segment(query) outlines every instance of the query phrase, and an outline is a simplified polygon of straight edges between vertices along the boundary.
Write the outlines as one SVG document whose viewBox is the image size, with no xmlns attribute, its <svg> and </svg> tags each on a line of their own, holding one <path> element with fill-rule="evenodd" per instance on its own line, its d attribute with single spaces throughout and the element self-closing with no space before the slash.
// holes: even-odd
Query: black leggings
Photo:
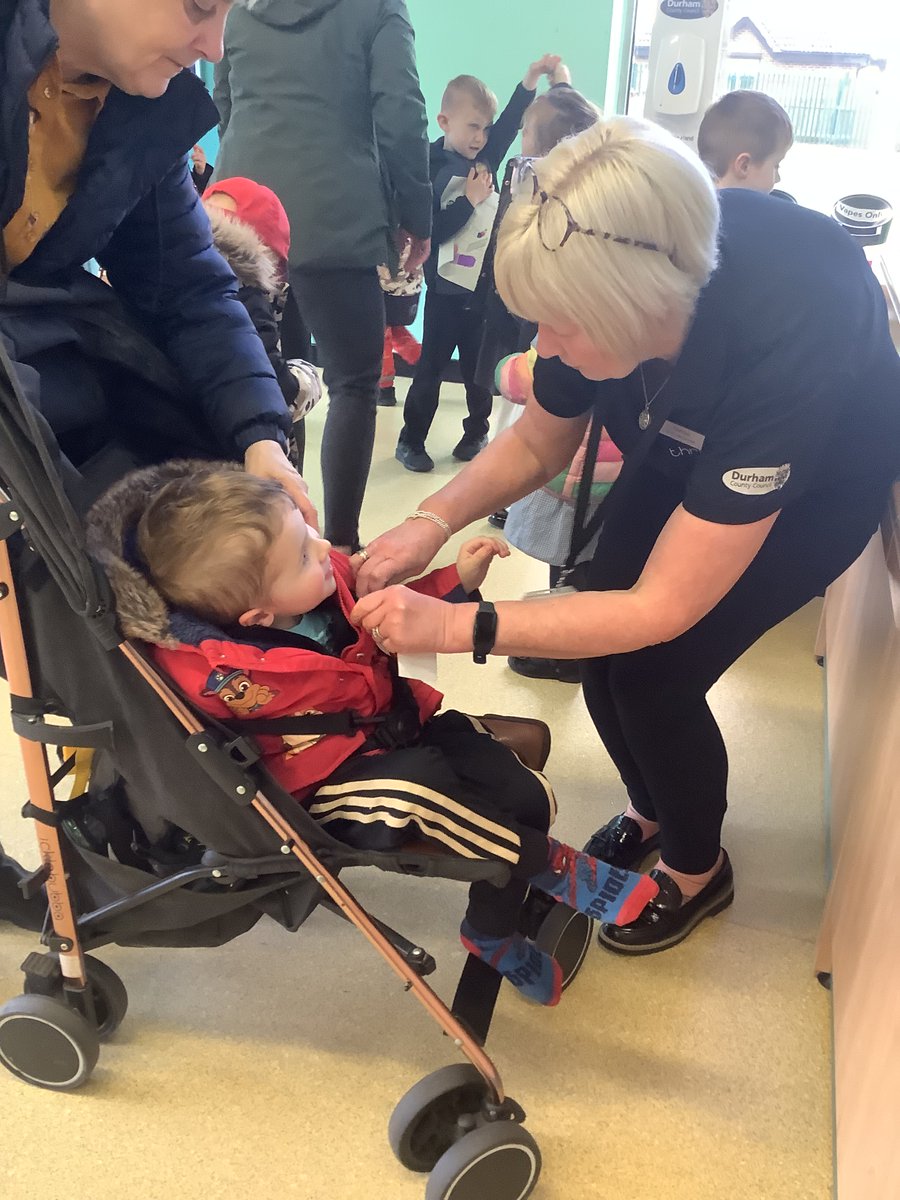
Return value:
<svg viewBox="0 0 900 1200">
<path fill-rule="evenodd" d="M 705 698 L 710 688 L 731 665 L 765 633 L 819 594 L 859 556 L 877 527 L 886 503 L 889 485 L 878 486 L 869 479 L 798 499 L 781 513 L 755 560 L 725 598 L 693 628 L 670 642 L 629 653 L 588 660 L 583 667 L 584 695 L 592 720 L 625 785 L 632 804 L 642 816 L 659 822 L 662 859 L 675 870 L 697 874 L 712 868 L 717 859 L 726 804 L 728 758 L 722 735 Z M 591 568 L 590 585 L 593 590 L 628 589 L 635 583 L 662 527 L 681 500 L 684 488 L 646 466 L 609 497 L 610 508 Z"/>
<path fill-rule="evenodd" d="M 328 412 L 323 435 L 321 455 L 324 495 L 324 536 L 336 545 L 358 548 L 358 523 L 372 458 L 385 329 L 384 297 L 375 268 L 366 269 L 320 270 L 291 268 L 291 286 L 301 313 L 313 333 L 328 392 Z"/>
</svg>

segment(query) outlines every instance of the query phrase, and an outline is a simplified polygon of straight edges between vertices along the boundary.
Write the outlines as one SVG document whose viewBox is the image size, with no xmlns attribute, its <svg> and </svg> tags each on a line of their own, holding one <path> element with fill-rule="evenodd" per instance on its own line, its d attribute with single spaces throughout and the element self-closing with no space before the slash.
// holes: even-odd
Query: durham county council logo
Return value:
<svg viewBox="0 0 900 1200">
<path fill-rule="evenodd" d="M 664 15 L 677 19 L 690 20 L 704 19 L 712 16 L 719 8 L 718 0 L 663 0 L 660 4 L 660 12 Z"/>
<path fill-rule="evenodd" d="M 753 467 L 737 468 L 726 471 L 722 477 L 723 483 L 731 490 L 742 495 L 763 495 L 782 489 L 789 479 L 791 472 L 791 464 L 787 463 L 777 467 Z"/>
</svg>

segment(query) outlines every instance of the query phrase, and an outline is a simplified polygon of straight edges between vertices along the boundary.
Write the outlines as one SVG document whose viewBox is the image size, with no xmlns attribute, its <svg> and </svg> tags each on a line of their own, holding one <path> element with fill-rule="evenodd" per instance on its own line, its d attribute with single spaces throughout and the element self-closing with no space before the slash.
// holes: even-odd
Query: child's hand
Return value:
<svg viewBox="0 0 900 1200">
<path fill-rule="evenodd" d="M 493 190 L 493 178 L 491 172 L 475 166 L 470 170 L 467 180 L 465 192 L 466 197 L 475 208 L 490 196 Z"/>
<path fill-rule="evenodd" d="M 523 79 L 523 86 L 529 90 L 535 90 L 539 81 L 542 76 L 552 77 L 553 72 L 561 65 L 561 56 L 552 54 L 545 54 L 529 67 Z"/>
<path fill-rule="evenodd" d="M 557 56 L 558 62 L 548 77 L 551 85 L 566 84 L 571 85 L 572 79 L 571 73 L 567 65 Z"/>
<path fill-rule="evenodd" d="M 485 580 L 491 563 L 495 555 L 504 558 L 510 555 L 509 545 L 500 539 L 489 537 L 478 537 L 465 542 L 460 550 L 457 560 L 457 568 L 463 588 L 468 594 L 476 591 Z"/>
<path fill-rule="evenodd" d="M 201 173 L 206 169 L 207 161 L 205 153 L 199 144 L 193 147 L 191 154 L 192 165 L 195 170 Z"/>
</svg>

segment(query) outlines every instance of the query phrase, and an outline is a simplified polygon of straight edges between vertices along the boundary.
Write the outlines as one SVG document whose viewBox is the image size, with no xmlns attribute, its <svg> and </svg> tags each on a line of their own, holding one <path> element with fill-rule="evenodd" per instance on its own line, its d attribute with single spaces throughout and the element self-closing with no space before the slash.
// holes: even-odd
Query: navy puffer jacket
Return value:
<svg viewBox="0 0 900 1200">
<path fill-rule="evenodd" d="M 151 100 L 112 89 L 92 131 L 76 190 L 61 216 L 24 263 L 10 272 L 0 263 L 0 333 L 27 396 L 62 438 L 84 425 L 115 428 L 135 417 L 145 427 L 170 425 L 166 407 L 204 435 L 211 452 L 237 458 L 256 440 L 281 440 L 290 427 L 288 411 L 261 343 L 237 295 L 235 276 L 213 246 L 209 223 L 190 178 L 186 155 L 197 140 L 217 122 L 217 112 L 199 79 L 187 71 L 173 79 L 164 96 Z M 58 46 L 45 0 L 14 0 L 0 17 L 0 227 L 21 207 L 28 156 L 28 89 Z M 106 268 L 113 289 L 107 288 L 82 267 L 93 258 Z"/>
</svg>

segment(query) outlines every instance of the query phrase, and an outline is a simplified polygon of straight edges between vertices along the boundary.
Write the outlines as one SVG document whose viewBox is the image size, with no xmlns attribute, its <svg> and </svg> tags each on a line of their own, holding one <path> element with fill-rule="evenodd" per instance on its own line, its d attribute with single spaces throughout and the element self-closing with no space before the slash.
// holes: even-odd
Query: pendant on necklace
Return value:
<svg viewBox="0 0 900 1200">
<path fill-rule="evenodd" d="M 638 423 L 641 430 L 644 431 L 649 427 L 651 419 L 650 413 L 647 407 L 640 412 L 638 419 Z"/>
</svg>

